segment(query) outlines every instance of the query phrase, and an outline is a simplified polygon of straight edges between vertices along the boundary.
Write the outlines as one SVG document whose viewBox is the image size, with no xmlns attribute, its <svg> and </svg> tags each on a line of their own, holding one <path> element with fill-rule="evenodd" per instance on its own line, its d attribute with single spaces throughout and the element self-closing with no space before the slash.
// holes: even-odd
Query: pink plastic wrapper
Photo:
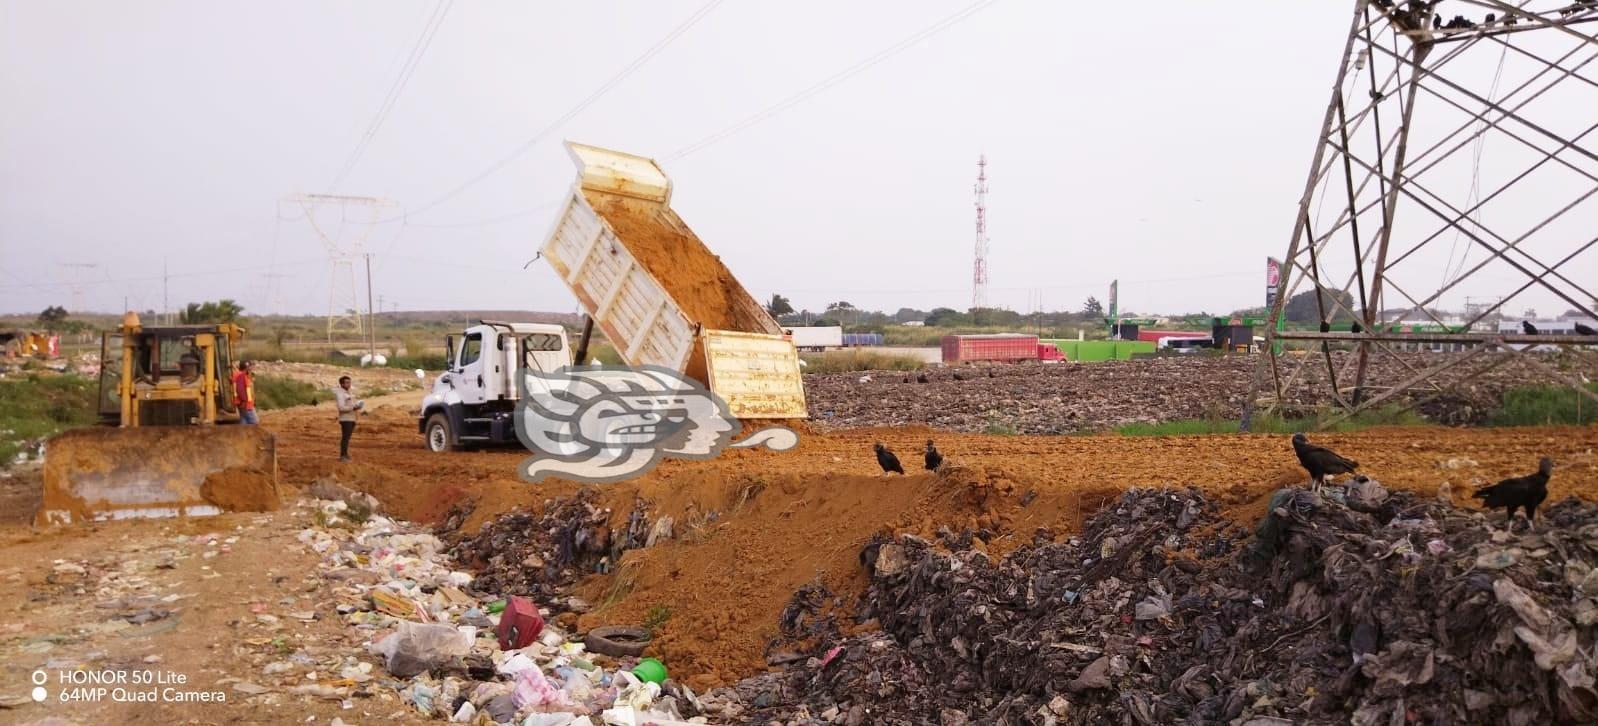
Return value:
<svg viewBox="0 0 1598 726">
<path fill-rule="evenodd" d="M 530 706 L 549 705 L 570 705 L 565 692 L 551 684 L 537 667 L 526 669 L 517 674 L 513 694 L 513 701 L 518 708 Z"/>
</svg>

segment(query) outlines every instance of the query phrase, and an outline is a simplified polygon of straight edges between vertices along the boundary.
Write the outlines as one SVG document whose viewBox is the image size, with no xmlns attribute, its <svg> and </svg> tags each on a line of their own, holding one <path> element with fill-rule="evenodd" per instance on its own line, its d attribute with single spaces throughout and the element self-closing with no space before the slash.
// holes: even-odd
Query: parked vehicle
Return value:
<svg viewBox="0 0 1598 726">
<path fill-rule="evenodd" d="M 784 336 L 792 341 L 797 349 L 807 351 L 822 351 L 832 348 L 842 347 L 844 343 L 844 336 L 842 327 L 836 326 L 812 326 L 784 328 Z"/>
<path fill-rule="evenodd" d="M 1017 334 L 980 334 L 976 335 L 947 335 L 942 338 L 942 359 L 945 364 L 986 361 L 999 362 L 1019 362 L 1039 359 L 1040 344 L 1037 335 Z"/>
</svg>

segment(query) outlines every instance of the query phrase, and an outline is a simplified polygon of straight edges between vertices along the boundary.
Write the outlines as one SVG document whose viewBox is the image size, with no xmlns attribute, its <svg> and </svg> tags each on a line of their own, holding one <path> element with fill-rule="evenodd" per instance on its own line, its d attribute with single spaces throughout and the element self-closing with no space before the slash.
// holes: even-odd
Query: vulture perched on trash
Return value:
<svg viewBox="0 0 1598 726">
<path fill-rule="evenodd" d="M 1524 508 L 1530 529 L 1534 530 L 1535 509 L 1547 498 L 1547 485 L 1554 467 L 1552 459 L 1548 457 L 1541 457 L 1538 472 L 1525 476 L 1508 478 L 1496 484 L 1478 489 L 1471 497 L 1483 500 L 1483 504 L 1490 509 L 1507 508 L 1506 527 L 1511 529 L 1516 509 Z"/>
<path fill-rule="evenodd" d="M 874 446 L 877 461 L 885 473 L 896 472 L 900 474 L 906 474 L 897 457 L 881 442 L 877 442 Z"/>
<path fill-rule="evenodd" d="M 1593 336 L 1598 335 L 1598 331 L 1591 327 L 1582 323 L 1578 322 L 1574 324 L 1574 329 L 1577 334 L 1584 336 Z"/>
<path fill-rule="evenodd" d="M 936 450 L 934 443 L 932 439 L 928 439 L 926 443 L 925 453 L 924 457 L 925 467 L 928 471 L 935 471 L 940 467 L 944 460 L 943 455 Z"/>
<path fill-rule="evenodd" d="M 1313 488 L 1318 491 L 1319 487 L 1324 483 L 1327 476 L 1354 472 L 1358 466 L 1357 462 L 1343 457 L 1328 449 L 1308 443 L 1307 437 L 1302 433 L 1295 433 L 1292 438 L 1292 446 L 1301 464 L 1312 477 Z"/>
<path fill-rule="evenodd" d="M 1523 332 L 1527 335 L 1538 335 L 1539 331 L 1530 321 L 1522 321 L 1522 326 Z"/>
</svg>

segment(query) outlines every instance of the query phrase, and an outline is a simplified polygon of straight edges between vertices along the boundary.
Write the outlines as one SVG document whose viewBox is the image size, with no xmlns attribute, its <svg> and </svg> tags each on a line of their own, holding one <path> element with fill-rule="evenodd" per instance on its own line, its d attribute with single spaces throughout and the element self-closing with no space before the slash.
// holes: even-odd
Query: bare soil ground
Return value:
<svg viewBox="0 0 1598 726">
<path fill-rule="evenodd" d="M 678 522 L 676 540 L 628 553 L 610 574 L 590 574 L 577 591 L 596 605 L 579 625 L 638 624 L 652 612 L 670 612 L 652 648 L 678 678 L 700 689 L 762 672 L 780 614 L 796 589 L 819 579 L 847 605 L 864 587 L 857 554 L 870 535 L 884 531 L 933 535 L 940 527 L 992 529 L 988 548 L 1001 555 L 1028 541 L 1037 527 L 1074 532 L 1085 517 L 1132 486 L 1194 485 L 1220 497 L 1238 521 L 1256 520 L 1274 488 L 1304 479 L 1284 438 L 1252 435 L 1159 438 L 1006 436 L 954 433 L 913 425 L 819 431 L 803 424 L 801 445 L 792 452 L 734 451 L 708 462 L 668 461 L 639 480 L 599 488 L 601 500 L 619 526 L 639 499 Z M 346 656 L 372 661 L 359 647 L 363 635 L 332 616 L 339 584 L 317 574 L 318 558 L 291 536 L 309 521 L 305 510 L 290 505 L 279 511 L 186 521 L 112 523 L 65 530 L 36 530 L 26 523 L 28 474 L 5 478 L 0 500 L 9 503 L 0 532 L 6 558 L 0 569 L 0 704 L 28 693 L 35 668 L 140 664 L 153 655 L 166 670 L 187 673 L 196 687 L 228 692 L 226 704 L 23 704 L 0 712 L 0 720 L 32 721 L 59 715 L 79 722 L 174 721 L 304 721 L 306 714 L 355 722 L 412 718 L 402 705 L 378 695 L 342 703 L 283 691 L 313 669 L 329 680 L 329 664 Z M 376 398 L 354 434 L 352 463 L 336 462 L 338 427 L 325 406 L 266 413 L 262 424 L 276 433 L 286 500 L 323 475 L 376 496 L 395 517 L 436 522 L 457 504 L 474 506 L 463 528 L 472 531 L 494 516 L 575 492 L 579 485 L 563 482 L 529 485 L 516 478 L 519 449 L 431 454 L 415 428 L 416 392 Z M 1424 427 L 1325 435 L 1315 439 L 1361 462 L 1363 471 L 1394 488 L 1433 493 L 1447 480 L 1456 491 L 1531 470 L 1541 454 L 1558 460 L 1549 501 L 1572 495 L 1598 500 L 1598 427 L 1475 429 Z M 127 628 L 105 624 L 141 594 L 174 614 Z M 898 453 L 911 475 L 881 475 L 870 448 L 878 440 Z M 920 447 L 930 437 L 949 458 L 946 472 L 920 472 Z M 287 674 L 263 675 L 262 668 L 304 649 L 313 663 Z M 248 697 L 230 678 L 268 686 L 270 693 Z M 925 386 L 897 383 L 909 395 Z M 319 615 L 303 623 L 294 613 Z"/>
</svg>

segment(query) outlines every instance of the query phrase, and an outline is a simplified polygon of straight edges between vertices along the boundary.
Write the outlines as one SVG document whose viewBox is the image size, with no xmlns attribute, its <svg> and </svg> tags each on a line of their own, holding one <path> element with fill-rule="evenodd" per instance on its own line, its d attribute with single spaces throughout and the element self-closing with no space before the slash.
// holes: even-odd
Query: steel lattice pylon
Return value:
<svg viewBox="0 0 1598 726">
<path fill-rule="evenodd" d="M 1447 0 L 1424 2 L 1358 0 L 1270 311 L 1265 350 L 1257 362 L 1243 417 L 1245 431 L 1255 410 L 1302 399 L 1300 387 L 1318 385 L 1343 417 L 1380 405 L 1418 405 L 1515 359 L 1597 401 L 1579 377 L 1528 351 L 1556 346 L 1580 354 L 1595 337 L 1500 330 L 1494 322 L 1506 304 L 1531 297 L 1594 316 L 1598 231 L 1598 0 L 1548 1 Z M 1320 330 L 1286 330 L 1280 325 L 1288 299 L 1306 282 L 1313 286 Z M 1432 358 L 1400 354 L 1423 346 L 1458 351 Z M 1450 320 L 1439 310 L 1464 301 L 1465 315 Z"/>
</svg>

